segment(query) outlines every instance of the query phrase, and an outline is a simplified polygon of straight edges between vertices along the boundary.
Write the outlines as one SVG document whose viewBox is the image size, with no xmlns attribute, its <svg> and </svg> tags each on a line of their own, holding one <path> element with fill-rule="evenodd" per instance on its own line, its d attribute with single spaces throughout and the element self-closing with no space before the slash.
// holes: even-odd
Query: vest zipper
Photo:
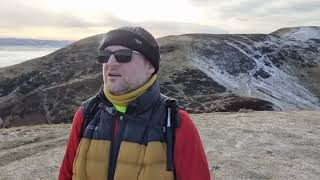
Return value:
<svg viewBox="0 0 320 180">
<path fill-rule="evenodd" d="M 114 124 L 117 123 L 117 130 L 115 129 L 113 130 L 117 132 L 112 140 L 111 144 L 109 162 L 108 176 L 107 180 L 113 180 L 114 178 L 115 170 L 116 168 L 119 151 L 125 129 L 126 121 L 124 117 L 121 121 L 120 119 L 121 113 L 120 113 L 117 111 L 116 113 L 115 120 Z"/>
</svg>

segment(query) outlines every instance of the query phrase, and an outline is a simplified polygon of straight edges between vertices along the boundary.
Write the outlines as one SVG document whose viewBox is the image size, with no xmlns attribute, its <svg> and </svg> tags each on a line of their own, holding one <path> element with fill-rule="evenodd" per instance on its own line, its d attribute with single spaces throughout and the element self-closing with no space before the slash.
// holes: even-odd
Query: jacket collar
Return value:
<svg viewBox="0 0 320 180">
<path fill-rule="evenodd" d="M 144 93 L 128 104 L 127 110 L 126 113 L 131 114 L 131 113 L 135 113 L 139 114 L 147 110 L 154 104 L 159 100 L 160 96 L 160 86 L 158 80 L 156 80 L 150 88 Z M 99 91 L 98 95 L 101 101 L 108 106 L 113 106 L 111 102 L 105 97 L 103 90 L 103 86 L 102 86 Z"/>
</svg>

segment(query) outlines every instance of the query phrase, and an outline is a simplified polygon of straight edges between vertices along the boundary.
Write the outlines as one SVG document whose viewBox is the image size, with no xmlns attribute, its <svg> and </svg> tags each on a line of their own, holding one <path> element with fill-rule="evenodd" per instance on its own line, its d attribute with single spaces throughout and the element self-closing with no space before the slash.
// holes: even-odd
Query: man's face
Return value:
<svg viewBox="0 0 320 180">
<path fill-rule="evenodd" d="M 104 85 L 111 94 L 118 95 L 125 94 L 134 90 L 138 88 L 148 81 L 152 74 L 155 70 L 149 61 L 147 61 L 143 55 L 133 51 L 131 61 L 124 63 L 119 63 L 115 58 L 114 54 L 110 57 L 108 62 L 103 64 L 103 75 Z M 123 46 L 108 46 L 106 49 L 113 52 L 122 49 L 129 49 Z"/>
</svg>

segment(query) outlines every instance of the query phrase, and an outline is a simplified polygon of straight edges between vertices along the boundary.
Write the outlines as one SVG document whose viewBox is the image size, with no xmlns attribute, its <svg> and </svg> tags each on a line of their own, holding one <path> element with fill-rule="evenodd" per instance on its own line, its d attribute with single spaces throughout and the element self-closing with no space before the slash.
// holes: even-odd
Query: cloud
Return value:
<svg viewBox="0 0 320 180">
<path fill-rule="evenodd" d="M 66 38 L 77 39 L 89 35 L 99 34 L 120 26 L 137 25 L 145 27 L 152 32 L 158 37 L 177 34 L 196 33 L 269 33 L 280 28 L 295 26 L 320 25 L 320 12 L 317 7 L 320 7 L 320 1 L 316 0 L 307 1 L 303 0 L 231 0 L 227 1 L 221 0 L 191 0 L 188 5 L 196 8 L 190 8 L 198 11 L 199 16 L 191 18 L 193 23 L 187 21 L 173 22 L 179 20 L 179 16 L 173 17 L 167 21 L 163 21 L 145 18 L 149 21 L 143 21 L 138 24 L 118 17 L 109 10 L 103 6 L 94 4 L 94 2 L 89 3 L 90 7 L 83 1 L 81 6 L 73 5 L 70 1 L 69 6 L 66 5 L 67 11 L 47 5 L 45 1 L 39 0 L 32 0 L 31 3 L 20 0 L 4 0 L 0 9 L 0 36 L 33 36 L 32 33 L 38 36 L 45 37 L 50 37 L 50 33 L 57 38 L 61 37 Z M 178 11 L 186 10 L 172 7 Z M 85 13 L 82 8 L 89 9 Z M 54 5 L 58 7 L 59 2 Z M 145 15 L 148 16 L 147 11 Z"/>
<path fill-rule="evenodd" d="M 184 23 L 168 22 L 164 22 L 158 21 L 156 22 L 147 22 L 141 23 L 141 25 L 149 29 L 150 29 L 158 35 L 158 37 L 169 35 L 177 35 L 184 34 L 197 33 L 216 34 L 222 34 L 227 33 L 227 31 L 223 29 L 212 26 L 198 24 L 192 23 Z"/>
<path fill-rule="evenodd" d="M 232 19 L 240 17 L 249 17 L 253 18 L 258 17 L 263 17 L 275 15 L 279 15 L 290 18 L 290 16 L 294 15 L 298 15 L 302 16 L 307 15 L 316 11 L 320 5 L 320 2 L 313 1 L 311 2 L 306 2 L 298 1 L 294 2 L 282 1 L 272 0 L 268 1 L 260 0 L 244 0 L 237 2 L 231 2 L 218 4 L 214 7 L 210 7 L 210 9 L 213 8 L 215 9 L 221 19 Z M 307 18 L 309 16 L 304 16 Z"/>
<path fill-rule="evenodd" d="M 316 0 L 311 1 L 297 0 L 271 0 L 267 1 L 261 0 L 235 0 L 223 1 L 219 0 L 217 1 L 201 0 L 200 3 L 195 0 L 190 1 L 200 8 L 203 9 L 204 17 L 210 24 L 226 28 L 229 32 L 236 33 L 269 33 L 280 28 L 295 26 L 320 25 L 320 12 L 318 7 L 320 7 L 320 1 Z"/>
<path fill-rule="evenodd" d="M 0 28 L 9 28 L 32 27 L 41 27 L 39 28 L 48 27 L 53 27 L 58 28 L 56 27 L 67 28 L 89 28 L 109 26 L 114 26 L 129 23 L 104 12 L 104 16 L 97 19 L 93 19 L 89 20 L 79 16 L 78 14 L 73 14 L 69 12 L 68 13 L 62 12 L 55 12 L 44 9 L 33 7 L 27 5 L 22 3 L 18 3 L 17 1 L 10 1 L 5 4 L 5 6 L 0 6 Z"/>
<path fill-rule="evenodd" d="M 200 7 L 204 7 L 210 5 L 218 5 L 223 2 L 227 2 L 224 0 L 189 0 L 189 1 L 192 5 Z"/>
<path fill-rule="evenodd" d="M 37 8 L 24 5 L 19 3 L 10 2 L 5 4 L 5 6 L 0 6 L 0 27 L 10 28 L 29 27 L 34 27 L 38 26 L 45 27 L 49 26 L 62 27 L 84 27 L 92 25 L 91 23 L 74 16 L 61 13 L 52 12 Z"/>
<path fill-rule="evenodd" d="M 132 25 L 134 24 L 130 22 L 116 17 L 110 14 L 104 14 L 104 15 L 98 18 L 94 24 L 95 27 L 116 27 Z"/>
<path fill-rule="evenodd" d="M 174 22 L 154 21 L 144 21 L 146 22 L 134 23 L 127 22 L 125 23 L 119 23 L 112 26 L 112 28 L 117 28 L 123 26 L 140 26 L 146 29 L 152 33 L 157 38 L 170 35 L 193 34 L 191 33 L 212 34 L 222 34 L 229 33 L 225 30 L 217 27 L 198 24 L 192 23 L 180 23 Z"/>
<path fill-rule="evenodd" d="M 271 6 L 270 7 L 269 5 L 267 13 L 268 12 L 271 14 L 275 14 L 292 15 L 299 15 L 307 17 L 311 17 L 307 15 L 309 15 L 312 13 L 319 13 L 320 1 L 304 1 L 306 2 L 301 2 L 289 3 L 285 5 L 281 6 L 275 6 L 277 7 Z"/>
</svg>

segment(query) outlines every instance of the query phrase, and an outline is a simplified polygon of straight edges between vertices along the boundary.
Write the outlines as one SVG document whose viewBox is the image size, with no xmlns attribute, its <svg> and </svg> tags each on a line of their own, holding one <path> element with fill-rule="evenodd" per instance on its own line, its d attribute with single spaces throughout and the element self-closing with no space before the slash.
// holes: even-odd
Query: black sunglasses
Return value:
<svg viewBox="0 0 320 180">
<path fill-rule="evenodd" d="M 112 54 L 114 54 L 116 61 L 120 63 L 126 63 L 131 61 L 132 56 L 132 52 L 137 52 L 130 49 L 121 49 L 113 52 L 109 50 L 105 49 L 107 50 L 99 50 L 98 52 L 97 61 L 102 64 L 103 63 L 107 63 L 110 58 Z"/>
</svg>

